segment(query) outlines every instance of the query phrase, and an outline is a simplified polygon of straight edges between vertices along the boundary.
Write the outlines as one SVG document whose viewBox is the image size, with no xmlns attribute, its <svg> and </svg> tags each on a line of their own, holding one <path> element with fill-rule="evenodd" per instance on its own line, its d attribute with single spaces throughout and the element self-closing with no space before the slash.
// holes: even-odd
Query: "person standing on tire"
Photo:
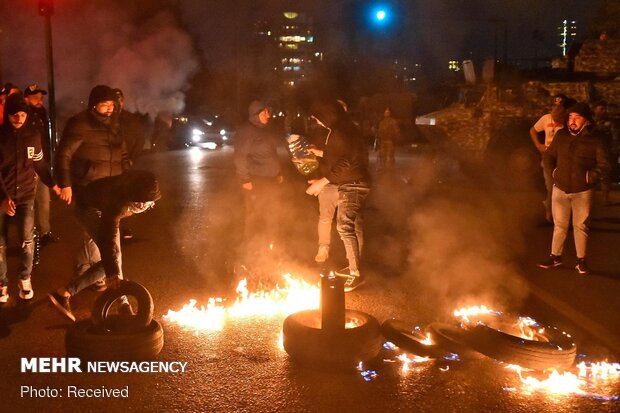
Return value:
<svg viewBox="0 0 620 413">
<path fill-rule="evenodd" d="M 541 169 L 542 167 L 546 191 L 546 197 L 543 203 L 545 210 L 545 219 L 549 222 L 553 222 L 551 208 L 552 200 L 551 200 L 553 185 L 553 180 L 551 176 L 547 174 L 544 168 L 542 158 L 546 150 L 553 140 L 555 135 L 560 129 L 564 128 L 566 113 L 566 109 L 570 106 L 577 102 L 562 94 L 559 94 L 553 97 L 553 102 L 550 113 L 544 115 L 529 129 L 530 137 L 534 145 L 541 155 Z M 538 134 L 544 131 L 545 138 L 542 144 L 539 140 Z"/>
<path fill-rule="evenodd" d="M 321 165 L 322 178 L 310 181 L 311 184 L 306 191 L 309 195 L 318 196 L 325 186 L 331 183 L 338 185 L 337 230 L 344 244 L 349 266 L 336 274 L 345 277 L 345 292 L 349 292 L 363 284 L 365 280 L 360 271 L 360 258 L 363 245 L 362 218 L 365 201 L 370 191 L 368 169 L 368 152 L 359 129 L 349 118 L 340 104 L 334 100 L 322 100 L 316 102 L 312 105 L 311 112 L 313 119 L 321 126 L 328 130 L 323 151 L 314 147 L 310 149 L 315 155 L 323 158 Z"/>
<path fill-rule="evenodd" d="M 277 154 L 278 136 L 268 125 L 270 118 L 270 108 L 264 103 L 255 99 L 249 106 L 248 111 L 249 118 L 247 122 L 239 128 L 235 135 L 234 142 L 234 161 L 237 177 L 242 187 L 245 203 L 244 251 L 245 259 L 253 260 L 247 256 L 251 251 L 259 254 L 275 242 L 278 234 L 278 212 L 281 207 L 280 201 L 281 185 L 283 181 L 279 159 Z"/>
<path fill-rule="evenodd" d="M 4 108 L 4 123 L 0 128 L 0 200 L 1 204 L 0 219 L 0 303 L 6 303 L 8 299 L 8 288 L 6 249 L 6 239 L 8 219 L 13 216 L 17 217 L 19 239 L 21 246 L 19 273 L 19 295 L 22 299 L 29 300 L 34 296 L 31 281 L 34 253 L 34 204 L 36 184 L 36 174 L 50 188 L 59 194 L 60 190 L 55 184 L 48 165 L 45 161 L 41 144 L 41 137 L 39 131 L 28 121 L 29 113 L 29 108 L 20 92 L 7 97 Z"/>
<path fill-rule="evenodd" d="M 83 230 L 83 243 L 76 260 L 76 275 L 80 276 L 91 266 L 100 261 L 100 252 L 96 244 L 90 236 L 90 229 L 100 224 L 100 211 L 94 208 L 86 208 L 83 199 L 83 190 L 90 182 L 105 177 L 118 175 L 129 168 L 130 164 L 120 130 L 116 108 L 116 94 L 110 86 L 98 85 L 91 90 L 87 109 L 70 118 L 65 128 L 56 153 L 55 172 L 61 191 L 60 198 L 70 204 L 75 201 L 74 213 Z M 99 290 L 105 289 L 105 282 L 97 284 Z"/>
<path fill-rule="evenodd" d="M 588 274 L 590 271 L 586 263 L 586 251 L 588 235 L 588 223 L 593 195 L 593 187 L 610 172 L 610 165 L 600 137 L 591 133 L 589 126 L 594 123 L 589 106 L 585 103 L 577 103 L 568 109 L 567 129 L 561 129 L 545 152 L 543 159 L 545 171 L 553 177 L 552 207 L 554 226 L 551 253 L 548 259 L 540 263 L 539 267 L 547 269 L 562 265 L 562 253 L 569 226 L 569 221 L 572 214 L 573 232 L 577 258 L 576 270 L 581 274 Z"/>
<path fill-rule="evenodd" d="M 119 230 L 121 219 L 143 212 L 153 207 L 156 201 L 161 198 L 158 182 L 153 174 L 147 171 L 131 170 L 119 175 L 94 180 L 81 190 L 81 208 L 97 211 L 100 216 L 99 220 L 86 228 L 91 239 L 95 240 L 97 250 L 101 252 L 99 261 L 92 265 L 78 277 L 72 280 L 67 286 L 49 294 L 52 304 L 66 317 L 75 321 L 70 304 L 70 297 L 98 281 L 105 279 L 113 289 L 118 286 L 123 278 L 122 274 L 121 249 Z M 126 313 L 130 313 L 131 309 L 125 297 L 122 304 Z"/>
</svg>

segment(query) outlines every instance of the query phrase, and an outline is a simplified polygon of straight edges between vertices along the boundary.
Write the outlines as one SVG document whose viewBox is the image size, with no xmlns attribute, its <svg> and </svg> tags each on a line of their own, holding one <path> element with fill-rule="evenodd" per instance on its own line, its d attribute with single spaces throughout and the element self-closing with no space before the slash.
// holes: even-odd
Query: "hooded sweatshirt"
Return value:
<svg viewBox="0 0 620 413">
<path fill-rule="evenodd" d="M 330 182 L 338 185 L 358 181 L 368 180 L 368 151 L 359 129 L 349 118 L 338 101 L 319 101 L 312 105 L 311 112 L 328 130 L 325 142 L 321 167 L 323 174 Z"/>
<path fill-rule="evenodd" d="M 278 137 L 267 125 L 263 125 L 259 119 L 259 113 L 268 106 L 259 101 L 255 101 L 250 104 L 248 111 L 249 116 L 248 121 L 237 130 L 234 139 L 234 160 L 237 177 L 241 183 L 251 182 L 253 176 L 262 177 L 276 177 L 280 175 L 280 164 L 277 153 Z"/>
</svg>

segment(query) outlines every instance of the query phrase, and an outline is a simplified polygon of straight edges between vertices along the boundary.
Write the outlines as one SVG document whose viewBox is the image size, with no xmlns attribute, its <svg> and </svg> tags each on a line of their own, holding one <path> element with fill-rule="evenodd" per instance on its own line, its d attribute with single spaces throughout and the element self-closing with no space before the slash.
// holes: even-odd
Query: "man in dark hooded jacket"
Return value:
<svg viewBox="0 0 620 413">
<path fill-rule="evenodd" d="M 5 122 L 0 128 L 0 199 L 2 207 L 0 214 L 0 303 L 8 301 L 7 287 L 6 242 L 5 234 L 9 216 L 17 216 L 18 232 L 22 250 L 20 256 L 19 279 L 20 298 L 28 300 L 33 297 L 33 290 L 31 284 L 31 273 L 33 264 L 34 250 L 33 236 L 34 228 L 34 203 L 36 183 L 35 177 L 37 174 L 44 183 L 58 194 L 59 190 L 52 178 L 49 166 L 45 161 L 41 144 L 41 136 L 38 130 L 27 120 L 30 115 L 28 106 L 20 92 L 7 97 L 4 108 L 4 116 Z"/>
<path fill-rule="evenodd" d="M 88 184 L 98 179 L 119 175 L 129 168 L 129 161 L 118 123 L 118 113 L 116 109 L 116 93 L 110 86 L 98 85 L 91 90 L 87 109 L 70 118 L 65 128 L 56 153 L 55 174 L 61 190 L 60 198 L 69 203 L 75 200 L 75 214 L 83 229 L 83 245 L 77 256 L 77 276 L 81 275 L 89 268 L 100 260 L 100 252 L 90 236 L 88 229 L 97 226 L 100 220 L 100 210 L 86 206 L 83 192 Z M 105 289 L 105 283 L 101 282 L 96 286 L 100 289 Z"/>
<path fill-rule="evenodd" d="M 265 246 L 272 244 L 275 240 L 278 227 L 278 211 L 280 207 L 280 185 L 283 181 L 280 168 L 280 164 L 277 153 L 278 137 L 269 127 L 270 111 L 267 105 L 260 101 L 253 101 L 249 106 L 248 112 L 249 120 L 237 130 L 234 140 L 234 160 L 237 177 L 243 190 L 245 201 L 245 225 L 244 236 L 247 250 L 251 241 L 259 239 L 265 240 Z"/>
<path fill-rule="evenodd" d="M 69 301 L 72 296 L 99 280 L 106 279 L 112 287 L 118 286 L 122 277 L 121 247 L 119 233 L 121 219 L 143 212 L 153 207 L 155 202 L 161 198 L 158 182 L 153 174 L 147 171 L 132 170 L 119 175 L 103 178 L 93 181 L 84 188 L 81 193 L 84 208 L 99 211 L 100 219 L 92 223 L 86 230 L 95 243 L 101 254 L 98 261 L 92 265 L 78 277 L 71 281 L 67 287 L 48 294 L 50 299 L 55 307 L 66 317 L 75 321 Z M 128 312 L 131 311 L 127 301 L 123 300 Z"/>
<path fill-rule="evenodd" d="M 340 104 L 334 100 L 316 101 L 312 106 L 311 110 L 312 116 L 320 125 L 328 130 L 323 151 L 312 147 L 311 151 L 316 155 L 324 158 L 321 164 L 322 178 L 310 181 L 311 185 L 306 192 L 311 195 L 317 196 L 325 186 L 330 183 L 338 185 L 338 197 L 337 230 L 344 244 L 347 258 L 349 264 L 348 268 L 337 272 L 338 275 L 346 277 L 345 286 L 345 292 L 349 292 L 366 282 L 360 272 L 360 259 L 363 242 L 363 235 L 361 231 L 361 223 L 365 201 L 370 190 L 368 177 L 368 151 L 359 128 L 349 118 Z"/>
</svg>

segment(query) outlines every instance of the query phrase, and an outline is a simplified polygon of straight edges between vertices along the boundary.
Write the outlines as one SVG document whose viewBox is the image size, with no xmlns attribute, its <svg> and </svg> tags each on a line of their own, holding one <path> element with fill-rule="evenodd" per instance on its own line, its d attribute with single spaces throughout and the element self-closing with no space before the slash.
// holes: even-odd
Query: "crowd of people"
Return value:
<svg viewBox="0 0 620 413">
<path fill-rule="evenodd" d="M 50 301 L 67 318 L 75 320 L 70 303 L 71 297 L 90 285 L 97 290 L 118 286 L 123 277 L 120 232 L 121 219 L 149 209 L 161 196 L 153 173 L 131 169 L 145 144 L 142 122 L 124 109 L 123 92 L 106 85 L 95 86 L 90 92 L 87 108 L 68 120 L 54 155 L 54 173 L 51 172 L 52 154 L 48 116 L 43 104 L 44 91 L 33 83 L 23 91 L 7 83 L 0 92 L 0 279 L 0 304 L 9 300 L 6 253 L 7 227 L 11 217 L 15 217 L 21 249 L 18 277 L 19 297 L 27 301 L 33 297 L 32 279 L 35 221 L 45 243 L 56 242 L 49 223 L 50 188 L 63 202 L 74 205 L 74 213 L 82 228 L 83 242 L 77 255 L 75 276 L 68 285 L 49 294 Z M 586 262 L 589 219 L 595 186 L 601 182 L 605 201 L 609 201 L 610 148 L 617 132 L 606 117 L 606 101 L 595 102 L 594 106 L 557 94 L 549 111 L 530 128 L 530 138 L 540 153 L 547 195 L 544 202 L 546 218 L 554 225 L 550 256 L 538 265 L 546 269 L 560 266 L 566 237 L 572 220 L 577 259 L 576 270 L 583 275 L 590 271 Z M 370 180 L 368 147 L 357 124 L 351 118 L 343 101 L 322 98 L 310 107 L 310 118 L 323 133 L 317 143 L 308 149 L 319 161 L 319 170 L 308 179 L 307 194 L 318 197 L 319 205 L 317 263 L 324 263 L 329 258 L 333 218 L 346 253 L 347 267 L 335 272 L 344 279 L 345 291 L 352 291 L 365 283 L 362 257 L 364 240 L 363 221 L 365 203 L 370 191 Z M 249 104 L 247 121 L 236 132 L 234 146 L 234 166 L 245 201 L 244 253 L 256 253 L 261 248 L 250 241 L 257 233 L 272 246 L 278 237 L 278 214 L 283 176 L 277 150 L 282 138 L 269 126 L 271 111 L 267 103 L 257 100 Z M 382 170 L 394 167 L 394 145 L 400 132 L 398 124 L 387 107 L 377 128 L 379 147 L 378 167 Z M 133 312 L 125 297 L 121 308 L 127 313 Z"/>
<path fill-rule="evenodd" d="M 11 84 L 6 84 L 0 93 L 1 114 L 0 125 L 0 197 L 2 208 L 0 212 L 0 304 L 9 300 L 6 256 L 8 218 L 15 217 L 21 251 L 18 272 L 19 297 L 29 301 L 34 295 L 32 279 L 35 206 L 39 203 L 39 226 L 47 242 L 57 241 L 49 227 L 49 187 L 63 201 L 74 206 L 74 212 L 83 232 L 83 243 L 77 255 L 75 276 L 68 286 L 48 294 L 52 304 L 67 318 L 75 320 L 70 304 L 71 297 L 87 287 L 92 286 L 99 290 L 118 286 L 123 278 L 120 237 L 120 219 L 149 210 L 160 197 L 158 182 L 152 173 L 131 169 L 144 144 L 144 134 L 140 127 L 141 122 L 130 113 L 123 110 L 123 92 L 105 85 L 95 86 L 90 92 L 87 108 L 69 119 L 65 127 L 54 157 L 54 175 L 51 171 L 52 156 L 48 117 L 43 105 L 43 96 L 47 93 L 36 85 L 30 85 L 23 92 Z M 133 313 L 127 299 L 123 296 L 122 312 Z"/>
</svg>

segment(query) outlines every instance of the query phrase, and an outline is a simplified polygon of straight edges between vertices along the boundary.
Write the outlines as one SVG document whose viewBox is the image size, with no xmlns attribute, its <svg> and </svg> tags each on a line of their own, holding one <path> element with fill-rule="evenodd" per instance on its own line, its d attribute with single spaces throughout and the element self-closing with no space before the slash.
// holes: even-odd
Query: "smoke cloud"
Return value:
<svg viewBox="0 0 620 413">
<path fill-rule="evenodd" d="M 173 13 L 164 8 L 148 17 L 137 17 L 131 13 L 130 6 L 111 2 L 86 2 L 74 0 L 67 0 L 57 6 L 52 21 L 57 106 L 60 117 L 66 117 L 84 108 L 90 90 L 94 85 L 103 83 L 122 89 L 125 95 L 127 109 L 148 112 L 153 116 L 162 111 L 176 113 L 184 108 L 184 93 L 188 79 L 198 68 L 198 60 L 191 37 L 181 26 Z M 22 87 L 35 82 L 43 87 L 47 87 L 47 73 L 45 51 L 44 19 L 38 16 L 34 3 L 10 10 L 12 18 L 4 25 L 2 47 L 2 72 L 4 81 L 10 81 Z"/>
</svg>

